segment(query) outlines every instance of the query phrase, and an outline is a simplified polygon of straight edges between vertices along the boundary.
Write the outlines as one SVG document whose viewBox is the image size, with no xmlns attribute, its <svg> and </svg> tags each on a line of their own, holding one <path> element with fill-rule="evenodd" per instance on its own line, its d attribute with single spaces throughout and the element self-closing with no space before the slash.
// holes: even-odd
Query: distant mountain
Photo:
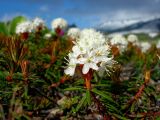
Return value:
<svg viewBox="0 0 160 120">
<path fill-rule="evenodd" d="M 119 21 L 115 22 L 117 21 L 110 22 L 112 21 L 105 23 L 105 22 L 97 26 L 100 26 L 96 28 L 99 30 L 105 32 L 112 33 L 119 32 L 126 33 L 130 32 L 137 33 L 155 33 L 160 32 L 160 17 L 154 17 L 154 18 L 146 20 L 127 20 Z"/>
</svg>

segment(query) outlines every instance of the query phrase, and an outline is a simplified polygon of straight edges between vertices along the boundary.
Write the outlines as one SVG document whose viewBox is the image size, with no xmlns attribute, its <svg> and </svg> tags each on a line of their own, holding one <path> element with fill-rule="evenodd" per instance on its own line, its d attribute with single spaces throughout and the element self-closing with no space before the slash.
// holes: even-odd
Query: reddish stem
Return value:
<svg viewBox="0 0 160 120">
<path fill-rule="evenodd" d="M 91 81 L 93 74 L 92 70 L 88 70 L 90 71 L 86 74 L 83 74 L 83 77 L 85 81 L 85 85 L 87 90 L 91 90 Z"/>
<path fill-rule="evenodd" d="M 20 35 L 22 40 L 27 40 L 29 36 L 29 33 L 27 32 L 23 33 L 20 34 L 22 35 Z"/>
<path fill-rule="evenodd" d="M 138 100 L 141 96 L 144 90 L 147 85 L 148 81 L 149 83 L 150 77 L 150 71 L 146 71 L 145 74 L 145 81 L 140 87 L 138 91 L 134 97 L 129 100 L 125 109 L 127 109 L 132 103 L 133 105 L 133 102 Z"/>
</svg>

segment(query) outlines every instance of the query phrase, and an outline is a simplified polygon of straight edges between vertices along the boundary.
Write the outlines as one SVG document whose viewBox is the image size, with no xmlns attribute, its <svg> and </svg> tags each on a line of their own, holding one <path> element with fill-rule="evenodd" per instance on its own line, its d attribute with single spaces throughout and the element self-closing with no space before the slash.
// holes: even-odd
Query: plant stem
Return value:
<svg viewBox="0 0 160 120">
<path fill-rule="evenodd" d="M 93 75 L 93 71 L 92 70 L 88 70 L 90 71 L 86 74 L 83 74 L 83 77 L 85 81 L 85 85 L 87 90 L 91 90 L 92 89 L 91 86 L 91 80 Z"/>
<path fill-rule="evenodd" d="M 140 98 L 143 92 L 146 87 L 148 82 L 149 82 L 150 78 L 150 71 L 146 71 L 145 74 L 145 81 L 140 87 L 138 91 L 133 98 L 132 98 L 128 101 L 126 105 L 125 110 L 129 108 L 132 104 Z"/>
<path fill-rule="evenodd" d="M 90 80 L 86 79 L 85 78 L 85 82 L 86 88 L 87 90 L 91 90 L 91 84 Z"/>
</svg>

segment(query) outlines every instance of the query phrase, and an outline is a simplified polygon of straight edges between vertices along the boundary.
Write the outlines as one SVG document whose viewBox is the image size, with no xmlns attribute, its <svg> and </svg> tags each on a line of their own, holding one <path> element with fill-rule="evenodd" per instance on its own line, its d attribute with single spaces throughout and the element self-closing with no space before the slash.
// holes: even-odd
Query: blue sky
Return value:
<svg viewBox="0 0 160 120">
<path fill-rule="evenodd" d="M 160 0 L 2 0 L 0 4 L 0 20 L 3 21 L 9 20 L 18 15 L 23 15 L 31 19 L 35 17 L 40 17 L 44 19 L 49 26 L 51 24 L 50 23 L 54 18 L 61 17 L 65 18 L 69 23 L 70 24 L 74 23 L 78 25 L 80 28 L 87 27 L 92 27 L 97 25 L 106 21 L 113 21 L 127 19 L 148 18 L 148 17 L 160 15 Z"/>
</svg>

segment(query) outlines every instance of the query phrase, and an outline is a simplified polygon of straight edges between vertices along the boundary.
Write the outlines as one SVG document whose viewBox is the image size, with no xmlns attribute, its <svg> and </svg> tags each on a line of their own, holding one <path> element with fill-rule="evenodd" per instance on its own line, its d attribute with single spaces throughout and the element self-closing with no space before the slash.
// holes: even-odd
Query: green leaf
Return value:
<svg viewBox="0 0 160 120">
<path fill-rule="evenodd" d="M 15 34 L 16 28 L 17 25 L 22 22 L 26 21 L 26 18 L 22 16 L 20 16 L 13 18 L 13 19 L 10 24 L 9 26 L 9 30 L 10 34 Z"/>
<path fill-rule="evenodd" d="M 107 108 L 111 110 L 112 111 L 119 113 L 122 112 L 120 110 L 113 105 L 109 103 L 107 104 Z"/>
<path fill-rule="evenodd" d="M 49 63 L 51 60 L 51 56 L 47 54 L 45 54 L 42 56 L 42 60 L 47 63 Z"/>
<path fill-rule="evenodd" d="M 74 90 L 86 91 L 81 87 L 73 87 L 64 89 L 66 91 L 76 91 Z"/>
<path fill-rule="evenodd" d="M 93 86 L 97 87 L 109 87 L 111 85 L 107 84 L 100 84 L 96 85 Z"/>
<path fill-rule="evenodd" d="M 76 112 L 77 111 L 82 107 L 86 100 L 86 95 L 84 95 L 79 103 L 76 108 Z"/>
<path fill-rule="evenodd" d="M 131 106 L 130 112 L 132 112 L 130 113 L 134 112 L 135 104 L 135 102 L 133 102 Z"/>
<path fill-rule="evenodd" d="M 91 100 L 90 91 L 88 89 L 86 92 L 86 99 L 89 106 L 91 104 Z"/>
<path fill-rule="evenodd" d="M 6 35 L 8 35 L 8 31 L 6 23 L 0 22 L 0 33 L 2 33 Z"/>
<path fill-rule="evenodd" d="M 109 101 L 114 102 L 110 95 L 108 95 L 104 92 L 100 91 L 96 89 L 92 89 L 92 93 L 93 92 L 98 95 L 102 97 L 103 98 L 107 99 Z"/>
</svg>

